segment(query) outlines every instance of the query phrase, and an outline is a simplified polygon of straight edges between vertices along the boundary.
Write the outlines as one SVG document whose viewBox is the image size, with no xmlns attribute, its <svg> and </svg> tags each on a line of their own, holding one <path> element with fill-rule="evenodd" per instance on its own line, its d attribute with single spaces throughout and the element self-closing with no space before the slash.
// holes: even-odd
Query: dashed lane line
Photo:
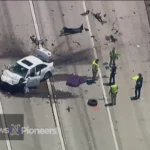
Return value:
<svg viewBox="0 0 150 150">
<path fill-rule="evenodd" d="M 118 150 L 119 150 L 119 148 L 115 132 L 113 123 L 112 118 L 109 107 L 106 107 L 108 115 L 109 120 L 112 133 L 115 146 L 115 149 Z M 103 93 L 105 104 L 108 104 L 108 102 L 105 89 L 103 83 L 103 81 L 101 71 L 99 67 L 98 73 L 100 78 L 100 81 Z M 91 43 L 92 45 L 95 58 L 98 58 L 97 53 L 95 47 L 94 39 L 93 38 L 89 38 L 91 39 Z M 85 15 L 87 24 L 89 31 L 90 37 L 92 36 L 92 32 L 90 23 L 88 15 L 86 17 Z M 87 11 L 86 4 L 84 0 L 82 1 L 84 12 L 85 12 Z"/>
<path fill-rule="evenodd" d="M 64 140 L 62 134 L 62 132 L 60 126 L 58 114 L 56 107 L 56 105 L 57 104 L 53 103 L 52 106 L 54 114 L 55 119 L 58 132 L 59 137 L 61 144 L 62 150 L 65 150 L 66 149 L 65 146 Z M 40 40 L 41 40 L 39 31 L 38 26 L 37 20 L 36 17 L 34 8 L 33 1 L 29 0 L 30 7 L 32 16 L 35 29 L 36 35 L 39 41 Z M 47 84 L 50 95 L 52 95 L 52 91 L 51 87 L 50 82 L 51 81 L 47 80 Z M 41 47 L 42 47 L 41 43 L 40 46 Z"/>
</svg>

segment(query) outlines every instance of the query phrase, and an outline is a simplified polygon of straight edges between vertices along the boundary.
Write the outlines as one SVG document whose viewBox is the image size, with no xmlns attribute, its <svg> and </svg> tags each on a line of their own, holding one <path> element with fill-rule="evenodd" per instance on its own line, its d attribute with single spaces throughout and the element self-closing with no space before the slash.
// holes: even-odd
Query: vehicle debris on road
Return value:
<svg viewBox="0 0 150 150">
<path fill-rule="evenodd" d="M 115 39 L 113 35 L 108 35 L 110 36 L 105 36 L 105 39 L 108 41 L 110 41 L 114 43 L 117 41 L 116 37 Z"/>
<path fill-rule="evenodd" d="M 73 34 L 82 33 L 83 29 L 83 23 L 81 26 L 77 28 L 73 28 L 63 27 L 61 31 L 60 32 L 60 36 Z"/>
<path fill-rule="evenodd" d="M 95 13 L 91 12 L 92 15 L 103 25 L 105 23 L 107 23 L 107 21 L 102 20 L 102 16 L 100 14 L 102 13 Z"/>
<path fill-rule="evenodd" d="M 80 15 L 85 16 L 89 14 L 91 12 L 88 10 L 85 12 L 80 14 Z"/>
<path fill-rule="evenodd" d="M 45 43 L 46 41 L 47 43 L 47 39 L 46 38 L 44 42 L 44 40 L 39 40 L 34 36 L 36 35 L 31 35 L 33 36 L 30 36 L 31 41 L 37 46 L 39 46 L 41 43 L 42 47 Z"/>
</svg>

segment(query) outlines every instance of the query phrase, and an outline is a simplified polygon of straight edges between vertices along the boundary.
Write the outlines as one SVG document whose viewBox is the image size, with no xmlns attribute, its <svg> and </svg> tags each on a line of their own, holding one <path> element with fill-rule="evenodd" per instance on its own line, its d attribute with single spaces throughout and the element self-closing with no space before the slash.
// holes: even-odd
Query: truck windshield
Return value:
<svg viewBox="0 0 150 150">
<path fill-rule="evenodd" d="M 10 67 L 9 70 L 10 71 L 23 77 L 23 79 L 26 75 L 28 71 L 28 69 L 16 63 Z"/>
</svg>

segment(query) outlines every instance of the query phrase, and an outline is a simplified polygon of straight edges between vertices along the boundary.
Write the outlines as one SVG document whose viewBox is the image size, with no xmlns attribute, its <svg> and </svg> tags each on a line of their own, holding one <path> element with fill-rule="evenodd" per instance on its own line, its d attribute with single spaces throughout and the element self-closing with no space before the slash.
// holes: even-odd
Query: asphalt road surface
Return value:
<svg viewBox="0 0 150 150">
<path fill-rule="evenodd" d="M 147 14 L 144 2 L 140 1 L 136 2 L 122 2 L 117 1 L 105 2 L 103 1 L 99 2 L 89 1 L 85 2 L 75 1 L 68 1 L 64 2 L 58 1 L 51 2 L 39 1 L 35 1 L 34 7 L 40 35 L 42 39 L 49 39 L 45 45 L 56 57 L 55 63 L 56 71 L 54 77 L 54 94 L 57 102 L 59 118 L 66 150 L 97 150 L 101 149 L 106 150 L 150 150 L 150 142 L 150 119 L 149 84 L 150 50 L 150 32 Z M 35 33 L 29 2 L 10 1 L 12 2 L 0 2 L 0 53 L 0 61 L 1 69 L 3 69 L 5 64 L 7 65 L 28 54 L 35 48 L 28 37 Z M 48 96 L 49 95 L 46 83 L 43 83 L 36 89 L 26 96 L 19 94 L 10 97 L 4 93 L 0 94 L 3 111 L 7 114 L 24 114 L 25 120 L 25 125 L 34 128 L 56 128 L 53 115 L 52 110 Z M 59 136 L 56 134 L 54 135 L 25 135 L 24 141 L 10 141 L 11 149 L 8 146 L 5 141 L 0 141 L 2 150 L 18 150 L 16 149 L 43 150 L 52 149 L 57 150 L 62 149 Z M 117 106 L 105 107 L 105 102 L 110 102 L 110 98 L 108 94 L 109 87 L 105 86 L 108 81 L 110 71 L 106 70 L 109 59 L 109 51 L 115 46 L 120 54 L 120 58 L 117 62 L 118 69 L 117 72 L 117 83 L 119 87 L 119 91 L 117 99 Z M 72 73 L 91 78 L 91 64 L 96 55 L 100 58 L 100 67 L 104 84 L 105 90 L 103 90 L 103 86 L 100 79 L 94 84 L 90 85 L 84 84 L 77 88 L 71 88 L 65 85 L 67 76 Z M 140 100 L 133 101 L 129 98 L 134 96 L 134 81 L 130 78 L 140 72 L 144 75 L 144 83 Z M 78 27 L 82 24 L 90 31 L 84 31 L 80 34 L 72 35 L 61 37 L 59 35 L 62 27 Z M 84 12 L 85 6 L 90 12 L 97 13 L 101 12 L 102 19 L 106 21 L 103 25 L 90 14 L 86 16 L 79 15 Z M 89 107 L 86 102 L 90 99 L 98 99 L 98 106 L 95 108 Z M 118 40 L 114 43 L 110 41 L 105 36 L 113 35 Z M 91 32 L 94 37 L 91 37 Z"/>
</svg>

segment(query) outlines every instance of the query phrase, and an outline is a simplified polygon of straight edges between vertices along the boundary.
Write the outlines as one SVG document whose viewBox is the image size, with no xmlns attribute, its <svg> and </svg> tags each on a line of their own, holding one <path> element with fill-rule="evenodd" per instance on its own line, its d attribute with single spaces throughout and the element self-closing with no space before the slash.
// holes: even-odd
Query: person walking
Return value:
<svg viewBox="0 0 150 150">
<path fill-rule="evenodd" d="M 112 65 L 112 64 L 115 65 L 115 61 L 118 60 L 119 56 L 118 52 L 114 49 L 116 48 L 114 46 L 111 52 L 110 50 L 110 58 L 109 67 L 113 66 Z"/>
<path fill-rule="evenodd" d="M 117 69 L 116 65 L 113 65 L 111 69 L 111 71 L 109 81 L 109 85 L 114 84 L 115 84 L 115 80 L 116 70 Z M 113 79 L 113 83 L 112 81 Z"/>
<path fill-rule="evenodd" d="M 141 73 L 139 73 L 137 77 L 136 75 L 137 78 L 136 79 L 135 92 L 135 98 L 138 99 L 140 98 L 142 85 L 143 85 L 143 78 Z"/>
<path fill-rule="evenodd" d="M 93 81 L 97 80 L 96 79 L 96 78 L 99 66 L 98 61 L 99 63 L 99 59 L 97 59 L 92 62 L 92 67 Z"/>
<path fill-rule="evenodd" d="M 110 96 L 111 94 L 111 101 L 112 105 L 116 105 L 116 99 L 118 91 L 118 85 L 116 84 L 112 84 L 114 85 L 111 85 L 109 93 Z"/>
</svg>

